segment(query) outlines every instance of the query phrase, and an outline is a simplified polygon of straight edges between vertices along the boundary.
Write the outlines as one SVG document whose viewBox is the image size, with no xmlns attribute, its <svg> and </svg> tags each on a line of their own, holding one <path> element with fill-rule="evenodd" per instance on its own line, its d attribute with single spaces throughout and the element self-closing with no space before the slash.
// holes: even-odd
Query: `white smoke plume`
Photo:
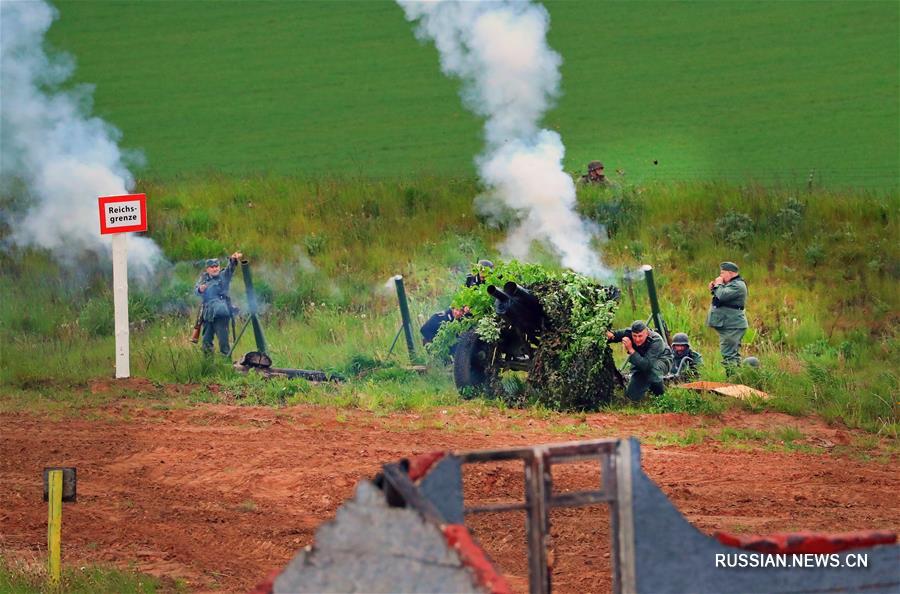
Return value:
<svg viewBox="0 0 900 594">
<path fill-rule="evenodd" d="M 558 254 L 564 266 L 597 277 L 606 277 L 610 274 L 590 245 L 598 230 L 575 212 L 576 194 L 573 179 L 561 168 L 565 148 L 558 133 L 540 129 L 541 119 L 559 95 L 561 57 L 548 46 L 546 38 L 550 17 L 544 7 L 529 0 L 498 0 L 482 2 L 459 0 L 397 0 L 409 21 L 418 22 L 416 34 L 421 41 L 433 40 L 439 52 L 442 71 L 463 81 L 462 95 L 465 105 L 475 113 L 485 117 L 485 151 L 475 159 L 479 174 L 488 189 L 488 196 L 517 211 L 520 220 L 503 245 L 504 251 L 516 258 L 527 258 L 534 240 L 547 242 Z"/>
<path fill-rule="evenodd" d="M 72 91 L 58 90 L 74 71 L 73 59 L 65 55 L 49 55 L 44 49 L 44 37 L 57 14 L 54 8 L 41 0 L 31 1 L 0 2 L 0 174 L 6 191 L 24 184 L 30 200 L 29 209 L 14 224 L 12 243 L 47 248 L 66 263 L 85 250 L 107 255 L 110 250 L 108 237 L 99 234 L 97 197 L 127 194 L 135 181 L 123 162 L 123 155 L 117 144 L 121 133 L 101 119 L 89 116 L 92 88 L 82 87 Z M 129 240 L 129 263 L 131 272 L 139 276 L 149 273 L 162 259 L 161 250 L 151 239 L 133 236 Z"/>
</svg>

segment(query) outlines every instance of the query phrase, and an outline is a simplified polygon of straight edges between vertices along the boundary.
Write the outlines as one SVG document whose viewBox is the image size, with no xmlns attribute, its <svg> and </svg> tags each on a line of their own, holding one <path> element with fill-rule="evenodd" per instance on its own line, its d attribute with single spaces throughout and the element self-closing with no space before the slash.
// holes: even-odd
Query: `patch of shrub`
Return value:
<svg viewBox="0 0 900 594">
<path fill-rule="evenodd" d="M 716 232 L 719 238 L 727 245 L 735 248 L 746 249 L 753 235 L 755 227 L 753 219 L 747 214 L 730 210 L 723 216 L 716 220 Z"/>
<path fill-rule="evenodd" d="M 662 229 L 663 234 L 667 237 L 672 248 L 677 251 L 682 252 L 689 255 L 693 253 L 696 243 L 695 236 L 695 232 L 691 225 L 682 221 L 672 224 L 665 224 Z"/>
<path fill-rule="evenodd" d="M 780 232 L 784 238 L 788 238 L 792 236 L 800 226 L 804 217 L 806 206 L 804 203 L 793 197 L 789 197 L 781 209 L 774 214 L 772 221 L 772 225 L 773 229 Z"/>
<path fill-rule="evenodd" d="M 825 252 L 822 246 L 818 243 L 814 243 L 806 248 L 804 252 L 804 260 L 809 267 L 815 268 L 825 260 Z"/>
<path fill-rule="evenodd" d="M 111 336 L 114 331 L 114 327 L 113 304 L 111 298 L 107 297 L 94 297 L 89 299 L 81 311 L 78 318 L 79 326 L 85 330 L 90 336 L 97 337 L 102 337 Z"/>
<path fill-rule="evenodd" d="M 316 234 L 310 234 L 304 238 L 304 245 L 309 256 L 314 257 L 322 253 L 325 247 L 326 241 L 324 237 Z"/>
</svg>

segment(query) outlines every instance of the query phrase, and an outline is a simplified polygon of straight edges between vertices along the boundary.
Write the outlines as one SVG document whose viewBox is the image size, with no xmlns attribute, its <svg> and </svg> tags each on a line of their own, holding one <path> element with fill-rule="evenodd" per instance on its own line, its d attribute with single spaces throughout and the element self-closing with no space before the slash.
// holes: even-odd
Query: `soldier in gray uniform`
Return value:
<svg viewBox="0 0 900 594">
<path fill-rule="evenodd" d="M 699 375 L 698 369 L 702 364 L 702 358 L 701 354 L 691 348 L 688 335 L 682 332 L 674 334 L 671 349 L 672 347 L 674 357 L 673 366 L 673 379 L 677 380 L 694 378 Z"/>
<path fill-rule="evenodd" d="M 709 283 L 709 289 L 712 295 L 712 301 L 708 316 L 707 324 L 718 332 L 722 357 L 722 362 L 728 375 L 741 363 L 740 352 L 740 343 L 748 327 L 747 319 L 744 311 L 748 294 L 746 283 L 740 275 L 738 267 L 734 262 L 721 262 L 719 276 Z"/>
<path fill-rule="evenodd" d="M 218 339 L 220 353 L 224 355 L 229 355 L 229 333 L 228 326 L 232 316 L 231 305 L 229 293 L 231 280 L 239 259 L 243 256 L 239 251 L 231 255 L 228 266 L 221 271 L 218 259 L 207 259 L 206 264 L 206 271 L 202 274 L 195 287 L 195 291 L 203 299 L 203 323 L 202 347 L 205 352 L 212 352 L 214 334 Z"/>
<path fill-rule="evenodd" d="M 640 401 L 649 389 L 654 395 L 662 395 L 665 390 L 663 379 L 672 368 L 673 358 L 672 351 L 661 336 L 648 328 L 645 322 L 639 320 L 632 323 L 631 327 L 614 332 L 607 331 L 607 343 L 621 342 L 628 356 L 628 361 L 634 369 L 625 392 L 626 396 L 633 401 Z"/>
</svg>

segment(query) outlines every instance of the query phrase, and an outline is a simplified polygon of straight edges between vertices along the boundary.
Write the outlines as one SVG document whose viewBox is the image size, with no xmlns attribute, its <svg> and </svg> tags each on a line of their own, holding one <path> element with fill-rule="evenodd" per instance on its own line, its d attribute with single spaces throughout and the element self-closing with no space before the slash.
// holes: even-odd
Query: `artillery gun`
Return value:
<svg viewBox="0 0 900 594">
<path fill-rule="evenodd" d="M 481 339 L 475 331 L 467 331 L 460 335 L 454 355 L 454 378 L 457 389 L 482 388 L 501 370 L 532 371 L 535 352 L 546 320 L 541 302 L 531 292 L 514 282 L 507 282 L 502 289 L 490 284 L 486 290 L 495 300 L 495 312 L 506 322 L 501 328 L 499 340 L 495 344 L 490 344 Z"/>
<path fill-rule="evenodd" d="M 501 289 L 494 285 L 487 286 L 486 291 L 494 300 L 494 311 L 500 320 L 500 330 L 498 340 L 491 342 L 483 340 L 474 329 L 460 334 L 454 353 L 454 378 L 457 388 L 462 392 L 477 390 L 490 393 L 496 389 L 495 380 L 504 370 L 534 373 L 536 364 L 541 366 L 541 373 L 547 373 L 547 367 L 553 365 L 559 354 L 559 349 L 565 341 L 563 330 L 551 322 L 538 296 L 549 289 L 546 285 L 527 288 L 513 282 L 506 282 Z M 603 287 L 607 299 L 617 300 L 620 294 L 616 286 Z M 598 345 L 601 351 L 605 349 L 605 345 Z"/>
</svg>

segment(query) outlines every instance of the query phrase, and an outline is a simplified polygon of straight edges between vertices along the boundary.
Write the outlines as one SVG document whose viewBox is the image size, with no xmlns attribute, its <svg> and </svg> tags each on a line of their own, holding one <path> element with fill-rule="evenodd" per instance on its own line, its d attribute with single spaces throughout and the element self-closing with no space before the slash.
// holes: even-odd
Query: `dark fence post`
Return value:
<svg viewBox="0 0 900 594">
<path fill-rule="evenodd" d="M 415 348 L 413 340 L 411 321 L 406 294 L 402 275 L 395 275 L 394 279 L 402 320 L 402 326 L 408 349 L 411 363 L 415 363 Z"/>
</svg>

